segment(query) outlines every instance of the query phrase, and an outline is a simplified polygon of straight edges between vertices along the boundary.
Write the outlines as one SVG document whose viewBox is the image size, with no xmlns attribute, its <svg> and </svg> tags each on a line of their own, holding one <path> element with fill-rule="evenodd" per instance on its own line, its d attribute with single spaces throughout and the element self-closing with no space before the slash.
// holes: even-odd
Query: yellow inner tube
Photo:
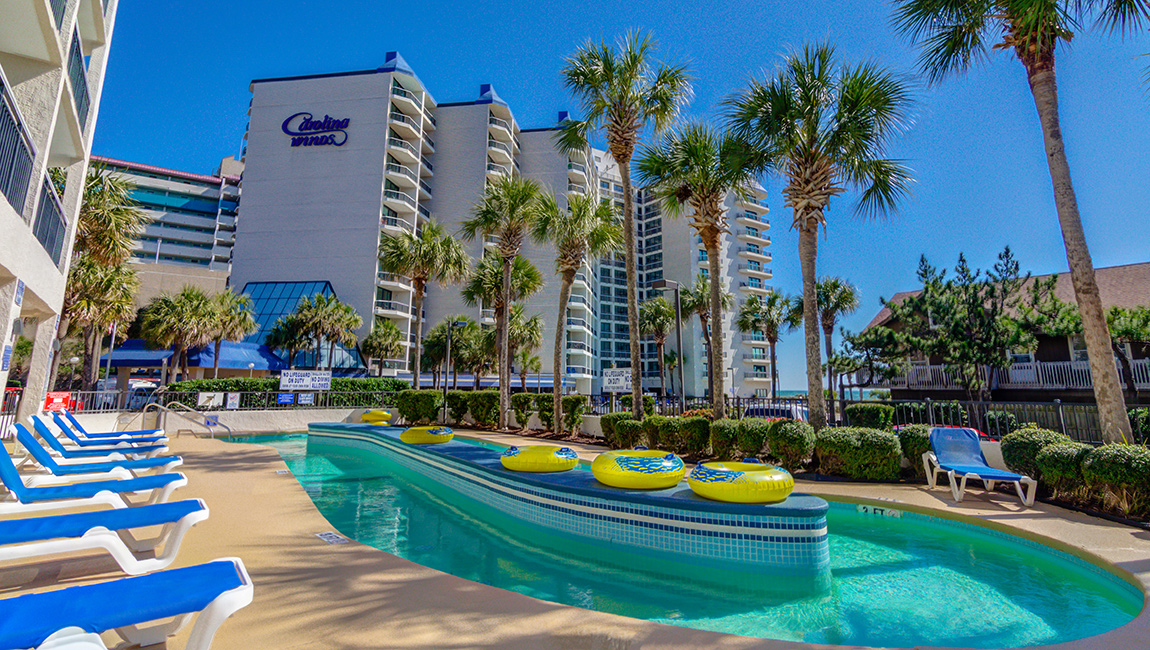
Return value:
<svg viewBox="0 0 1150 650">
<path fill-rule="evenodd" d="M 687 478 L 688 486 L 698 495 L 712 500 L 735 503 L 772 503 L 784 501 L 794 489 L 794 479 L 785 469 L 759 463 L 735 462 L 714 462 L 701 464 L 695 467 Z"/>
<path fill-rule="evenodd" d="M 568 471 L 575 468 L 578 464 L 578 457 L 574 451 L 568 448 L 548 445 L 538 446 L 510 447 L 502 454 L 500 459 L 503 466 L 509 470 L 519 472 L 530 472 L 535 473 Z"/>
<path fill-rule="evenodd" d="M 403 432 L 400 436 L 401 441 L 410 444 L 438 444 L 447 442 L 453 439 L 453 430 L 447 427 L 439 426 L 422 426 L 409 428 Z"/>
<path fill-rule="evenodd" d="M 592 462 L 592 473 L 598 481 L 609 486 L 628 489 L 663 489 L 675 486 L 682 480 L 686 472 L 685 464 L 678 456 L 664 451 L 652 450 L 623 450 L 602 453 Z"/>
<path fill-rule="evenodd" d="M 394 416 L 389 410 L 370 410 L 361 415 L 361 421 L 370 424 L 385 424 L 390 422 Z"/>
</svg>

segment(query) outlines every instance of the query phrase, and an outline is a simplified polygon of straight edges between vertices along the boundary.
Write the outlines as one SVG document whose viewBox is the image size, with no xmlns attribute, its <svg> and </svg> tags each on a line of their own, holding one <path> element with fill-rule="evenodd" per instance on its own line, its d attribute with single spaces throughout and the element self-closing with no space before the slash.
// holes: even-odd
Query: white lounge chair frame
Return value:
<svg viewBox="0 0 1150 650">
<path fill-rule="evenodd" d="M 922 459 L 928 482 L 929 489 L 934 489 L 937 484 L 938 475 L 945 473 L 948 477 L 953 497 L 956 502 L 962 502 L 965 492 L 968 479 L 981 480 L 986 491 L 993 491 L 995 486 L 999 479 L 984 479 L 976 473 L 970 472 L 963 474 L 960 482 L 955 471 L 941 468 L 933 451 L 928 451 L 923 454 Z M 1023 475 L 1020 480 L 1010 481 L 1015 486 L 1017 494 L 1024 506 L 1029 507 L 1033 506 L 1037 484 L 1035 480 Z M 1024 491 L 1023 485 L 1027 486 Z"/>
<path fill-rule="evenodd" d="M 105 506 L 113 508 L 123 508 L 167 502 L 174 490 L 187 485 L 186 476 L 158 488 L 128 493 L 121 493 L 105 490 L 90 497 L 25 503 L 17 501 L 13 492 L 7 492 L 0 501 L 0 515 L 11 514 L 19 514 L 52 510 L 78 508 L 89 508 L 95 506 Z M 150 493 L 148 498 L 138 504 L 128 500 L 126 494 Z"/>
</svg>

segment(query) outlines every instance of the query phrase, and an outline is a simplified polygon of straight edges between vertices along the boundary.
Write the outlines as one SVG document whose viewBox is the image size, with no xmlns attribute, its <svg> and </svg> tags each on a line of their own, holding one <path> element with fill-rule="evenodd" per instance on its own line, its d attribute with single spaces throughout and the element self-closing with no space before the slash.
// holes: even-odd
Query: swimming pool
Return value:
<svg viewBox="0 0 1150 650">
<path fill-rule="evenodd" d="M 827 515 L 831 554 L 831 581 L 803 594 L 789 593 L 789 581 L 750 597 L 675 576 L 671 566 L 635 555 L 603 554 L 603 548 L 545 534 L 459 497 L 367 451 L 312 443 L 309 447 L 305 436 L 251 439 L 275 446 L 324 516 L 345 536 L 446 573 L 549 601 L 653 621 L 756 637 L 823 643 L 881 646 L 954 645 L 989 648 L 1054 643 L 1098 634 L 1130 621 L 1142 607 L 1142 592 L 1121 579 L 1077 558 L 985 529 L 909 513 L 898 519 L 860 513 L 854 505 L 832 503 Z M 604 555 L 612 557 L 617 565 L 604 565 Z"/>
</svg>

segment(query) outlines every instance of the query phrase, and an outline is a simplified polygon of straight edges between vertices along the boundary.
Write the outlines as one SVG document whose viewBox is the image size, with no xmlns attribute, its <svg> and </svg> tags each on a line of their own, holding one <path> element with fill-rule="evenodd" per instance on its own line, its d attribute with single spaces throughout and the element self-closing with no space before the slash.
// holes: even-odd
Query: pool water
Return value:
<svg viewBox="0 0 1150 650">
<path fill-rule="evenodd" d="M 828 515 L 831 576 L 820 588 L 791 594 L 787 582 L 749 596 L 667 576 L 668 564 L 603 548 L 540 532 L 462 498 L 372 452 L 308 442 L 305 435 L 250 438 L 276 448 L 324 516 L 342 534 L 376 548 L 453 575 L 552 602 L 670 624 L 755 637 L 833 644 L 898 647 L 920 645 L 1001 648 L 1054 643 L 1095 635 L 1125 624 L 1141 611 L 1142 592 L 1116 576 L 1052 549 L 1039 549 L 975 527 L 919 517 L 891 518 L 860 514 L 854 506 L 832 502 Z M 614 558 L 616 566 L 604 565 L 604 554 Z"/>
</svg>

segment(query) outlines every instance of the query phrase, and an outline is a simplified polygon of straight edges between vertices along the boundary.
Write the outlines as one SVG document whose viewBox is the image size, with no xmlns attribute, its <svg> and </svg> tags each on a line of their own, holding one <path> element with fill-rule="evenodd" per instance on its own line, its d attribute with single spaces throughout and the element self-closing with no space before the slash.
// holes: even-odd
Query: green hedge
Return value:
<svg viewBox="0 0 1150 650">
<path fill-rule="evenodd" d="M 443 403 L 443 394 L 437 390 L 426 389 L 422 390 L 409 389 L 400 392 L 397 397 L 397 408 L 407 424 L 412 424 L 437 421 L 440 415 L 440 409 Z"/>
<path fill-rule="evenodd" d="M 707 453 L 711 437 L 711 422 L 709 418 L 700 416 L 682 418 L 681 433 L 683 442 L 682 447 L 683 452 L 692 456 L 699 457 Z"/>
<path fill-rule="evenodd" d="M 495 390 L 481 390 L 468 393 L 467 400 L 469 411 L 473 420 L 480 426 L 493 427 L 498 424 L 499 400 L 499 392 Z"/>
<path fill-rule="evenodd" d="M 1039 452 L 1048 445 L 1071 442 L 1070 438 L 1062 434 L 1050 430 L 1035 428 L 1023 428 L 1004 436 L 1001 441 L 1001 450 L 1005 464 L 1014 472 L 1028 476 L 1038 481 L 1042 481 L 1041 471 L 1036 462 Z"/>
<path fill-rule="evenodd" d="M 815 439 L 815 450 L 821 473 L 844 476 L 851 478 L 889 481 L 898 479 L 901 462 L 901 451 L 898 439 L 893 433 L 874 429 L 845 427 L 823 429 Z"/>
<path fill-rule="evenodd" d="M 965 408 L 958 401 L 951 401 L 947 402 L 932 402 L 933 424 L 937 426 L 949 426 L 964 427 L 968 425 L 968 416 Z"/>
<path fill-rule="evenodd" d="M 808 423 L 798 420 L 782 419 L 774 422 L 767 431 L 767 443 L 770 455 L 778 460 L 784 468 L 793 471 L 797 471 L 803 467 L 812 456 L 815 446 L 815 434 L 813 429 Z"/>
<path fill-rule="evenodd" d="M 587 401 L 587 397 L 583 395 L 567 395 L 561 397 L 561 407 L 563 415 L 563 422 L 565 430 L 575 433 L 580 432 Z M 551 403 L 553 407 L 553 396 Z"/>
<path fill-rule="evenodd" d="M 168 385 L 168 392 L 279 392 L 279 381 L 277 377 L 260 378 L 232 377 L 233 378 L 202 379 L 173 382 Z M 333 377 L 331 392 L 395 392 L 410 389 L 410 382 L 393 378 L 366 377 L 362 378 Z"/>
<path fill-rule="evenodd" d="M 711 444 L 712 452 L 718 457 L 722 459 L 728 459 L 732 457 L 732 453 L 735 449 L 739 431 L 739 421 L 731 419 L 722 419 L 711 422 Z"/>
<path fill-rule="evenodd" d="M 899 403 L 894 406 L 894 411 L 893 418 L 894 424 L 930 424 L 931 416 L 926 402 L 907 402 L 905 403 Z"/>
<path fill-rule="evenodd" d="M 848 405 L 844 411 L 850 426 L 887 430 L 891 428 L 895 410 L 892 406 L 882 404 L 861 403 Z"/>
<path fill-rule="evenodd" d="M 1142 516 L 1150 510 L 1150 449 L 1138 445 L 1112 444 L 1097 448 L 1087 453 L 1082 464 L 1082 476 L 1091 490 L 1103 496 L 1104 500 L 1126 515 Z"/>
<path fill-rule="evenodd" d="M 906 424 L 932 424 L 938 426 L 944 425 L 965 427 L 968 423 L 968 416 L 965 408 L 958 401 L 945 401 L 941 402 L 915 402 L 901 403 L 894 406 L 893 423 L 897 425 Z"/>
<path fill-rule="evenodd" d="M 739 422 L 739 428 L 736 438 L 736 447 L 745 457 L 757 457 L 763 452 L 767 439 L 767 434 L 772 424 L 770 420 L 758 418 L 745 418 Z"/>
<path fill-rule="evenodd" d="M 535 406 L 544 430 L 549 431 L 554 431 L 554 398 L 553 393 L 537 393 L 535 401 Z"/>
<path fill-rule="evenodd" d="M 600 419 L 600 424 L 605 440 L 611 448 L 623 448 L 616 435 L 616 424 L 622 420 L 632 420 L 634 415 L 629 412 L 618 412 L 603 415 Z"/>
<path fill-rule="evenodd" d="M 922 457 L 926 452 L 931 451 L 930 434 L 932 426 L 923 424 L 904 425 L 898 432 L 899 443 L 903 455 L 909 462 L 916 476 L 925 478 L 925 470 Z"/>
<path fill-rule="evenodd" d="M 1139 444 L 1145 444 L 1150 443 L 1150 408 L 1137 408 L 1129 410 L 1129 418 L 1133 436 L 1133 442 Z"/>
<path fill-rule="evenodd" d="M 681 446 L 681 435 L 682 419 L 675 417 L 653 415 L 643 419 L 643 431 L 650 447 L 678 453 Z"/>
<path fill-rule="evenodd" d="M 1035 461 L 1046 485 L 1059 494 L 1074 493 L 1084 491 L 1085 485 L 1082 472 L 1082 466 L 1086 455 L 1094 449 L 1091 445 L 1073 442 L 1064 442 L 1045 446 L 1038 452 Z"/>
<path fill-rule="evenodd" d="M 531 415 L 534 411 L 534 406 L 536 395 L 532 393 L 517 393 L 512 395 L 510 399 L 511 407 L 516 417 L 516 421 L 519 425 L 521 429 L 526 429 Z"/>
<path fill-rule="evenodd" d="M 621 419 L 615 423 L 615 436 L 617 448 L 630 449 L 640 444 L 644 437 L 644 427 L 643 422 L 632 419 Z"/>
<path fill-rule="evenodd" d="M 450 417 L 457 423 L 462 423 L 469 409 L 468 402 L 470 391 L 452 390 L 447 392 L 447 405 Z"/>
<path fill-rule="evenodd" d="M 653 414 L 655 409 L 655 400 L 653 396 L 643 395 L 644 415 L 649 416 Z M 626 409 L 630 410 L 632 406 L 632 394 L 625 394 L 620 397 L 620 404 Z"/>
<path fill-rule="evenodd" d="M 986 426 L 986 433 L 991 436 L 1000 438 L 1021 428 L 1021 426 L 1016 416 L 1012 412 L 997 410 L 991 410 L 986 412 L 985 416 Z"/>
</svg>

